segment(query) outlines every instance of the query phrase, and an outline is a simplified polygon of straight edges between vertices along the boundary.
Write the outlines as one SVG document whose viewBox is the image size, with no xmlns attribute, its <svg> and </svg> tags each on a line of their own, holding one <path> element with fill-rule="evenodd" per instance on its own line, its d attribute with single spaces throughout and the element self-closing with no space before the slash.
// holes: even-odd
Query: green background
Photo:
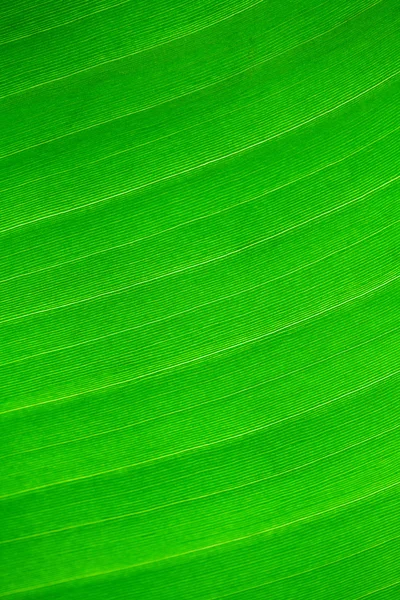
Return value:
<svg viewBox="0 0 400 600">
<path fill-rule="evenodd" d="M 0 385 L 1 391 L 0 438 L 0 597 L 31 600 L 350 600 L 392 600 L 400 598 L 400 84 L 400 7 L 397 0 L 123 0 L 3 0 L 0 7 Z"/>
</svg>

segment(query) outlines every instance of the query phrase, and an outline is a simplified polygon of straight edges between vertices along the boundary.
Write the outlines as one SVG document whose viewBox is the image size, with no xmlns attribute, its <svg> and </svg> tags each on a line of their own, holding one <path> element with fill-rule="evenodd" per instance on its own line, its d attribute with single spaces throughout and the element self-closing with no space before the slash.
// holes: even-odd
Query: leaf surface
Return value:
<svg viewBox="0 0 400 600">
<path fill-rule="evenodd" d="M 1 5 L 0 160 L 0 373 L 1 401 L 0 538 L 1 597 L 19 600 L 327 600 L 395 600 L 400 595 L 400 407 L 399 237 L 400 233 L 400 10 L 395 0 L 286 0 L 194 0 L 52 1 L 5 2 Z"/>
</svg>

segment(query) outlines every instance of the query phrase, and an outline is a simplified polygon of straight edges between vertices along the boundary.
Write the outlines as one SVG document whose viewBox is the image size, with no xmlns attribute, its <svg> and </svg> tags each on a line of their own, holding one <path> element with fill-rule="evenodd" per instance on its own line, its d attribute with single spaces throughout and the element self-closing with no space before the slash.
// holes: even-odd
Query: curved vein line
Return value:
<svg viewBox="0 0 400 600">
<path fill-rule="evenodd" d="M 27 7 L 32 13 L 32 9 L 36 10 L 41 7 L 41 9 L 45 6 L 49 4 L 53 4 L 53 0 L 44 0 L 37 2 L 33 5 Z M 26 13 L 26 9 L 22 9 L 20 10 L 12 10 L 4 13 L 4 16 L 2 13 L 1 17 L 5 16 L 9 17 L 10 16 L 14 18 L 21 15 Z M 18 3 L 17 8 L 19 8 L 19 4 Z"/>
<path fill-rule="evenodd" d="M 364 297 L 382 288 L 399 279 L 400 275 L 397 275 L 382 283 L 359 294 L 318 312 L 261 335 L 209 353 L 189 359 L 180 363 L 175 364 L 124 380 L 98 387 L 57 398 L 0 412 L 0 415 L 23 410 L 77 397 L 111 388 L 118 387 L 156 375 L 189 365 L 211 357 L 217 356 L 231 350 L 266 339 L 266 338 L 296 326 L 302 324 L 338 308 L 360 298 Z"/>
<path fill-rule="evenodd" d="M 167 321 L 173 318 L 184 315 L 228 299 L 242 295 L 248 292 L 283 279 L 326 260 L 350 249 L 374 237 L 398 224 L 400 220 L 397 220 L 354 242 L 327 254 L 315 260 L 295 268 L 271 279 L 228 295 L 189 308 L 142 324 L 116 331 L 93 338 L 65 346 L 55 348 L 34 354 L 21 357 L 17 359 L 0 364 L 0 368 L 27 361 L 36 358 L 87 345 L 106 339 L 147 327 L 148 326 Z"/>
<path fill-rule="evenodd" d="M 212 598 L 211 600 L 220 600 L 238 595 L 250 591 L 263 588 L 273 584 L 278 583 L 320 570 L 350 559 L 390 543 L 396 540 L 400 539 L 400 536 L 395 536 L 391 538 L 377 543 L 364 549 L 343 557 L 331 562 L 322 564 L 318 566 L 300 572 L 296 572 L 290 575 L 278 579 L 274 579 L 259 585 L 250 587 L 217 597 Z M 354 600 L 358 600 L 366 596 L 362 596 Z M 400 583 L 400 581 L 395 584 Z"/>
<path fill-rule="evenodd" d="M 140 286 L 144 285 L 186 272 L 196 268 L 199 268 L 230 257 L 257 246 L 313 221 L 317 220 L 322 217 L 329 215 L 341 209 L 359 201 L 399 180 L 400 176 L 399 174 L 379 186 L 363 194 L 344 203 L 308 219 L 296 225 L 290 227 L 277 233 L 261 239 L 224 254 L 168 272 L 154 277 L 112 290 L 107 291 L 88 297 L 73 301 L 60 305 L 41 309 L 7 318 L 0 321 L 0 325 L 34 316 L 67 308 L 79 305 L 102 298 L 109 297 L 116 294 L 120 294 Z"/>
<path fill-rule="evenodd" d="M 109 196 L 92 201 L 88 203 L 40 217 L 11 226 L 0 231 L 0 234 L 41 221 L 80 210 L 107 201 L 141 190 L 161 182 L 167 181 L 186 174 L 200 169 L 209 165 L 218 163 L 229 158 L 235 157 L 241 154 L 298 129 L 315 121 L 321 117 L 328 115 L 374 90 L 387 82 L 397 76 L 400 72 L 399 70 L 379 82 L 335 106 L 285 130 L 272 135 L 266 138 L 222 156 L 211 159 L 203 163 L 198 164 L 178 172 L 167 175 L 157 179 Z"/>
<path fill-rule="evenodd" d="M 0 280 L 0 284 L 9 282 L 10 281 L 46 271 L 77 262 L 115 250 L 133 245 L 139 242 L 144 241 L 183 227 L 199 221 L 204 220 L 253 202 L 309 178 L 343 162 L 353 157 L 393 134 L 399 130 L 399 126 L 388 132 L 341 158 L 331 162 L 308 173 L 255 196 L 213 212 L 202 215 L 177 224 L 156 232 L 119 244 L 103 249 L 50 265 L 34 270 L 17 274 L 4 279 Z"/>
<path fill-rule="evenodd" d="M 89 479 L 138 467 L 183 455 L 191 452 L 201 450 L 221 444 L 246 437 L 267 429 L 275 425 L 288 421 L 332 404 L 337 401 L 379 384 L 400 374 L 400 369 L 340 395 L 306 409 L 261 426 L 224 438 L 171 453 L 149 459 L 87 475 L 55 482 L 31 488 L 24 489 L 19 491 L 0 496 L 0 500 L 4 500 L 15 497 L 42 490 Z"/>
<path fill-rule="evenodd" d="M 299 523 L 323 516 L 341 509 L 346 508 L 364 500 L 371 498 L 381 493 L 399 486 L 400 482 L 395 482 L 384 487 L 354 499 L 327 509 L 298 518 L 289 522 L 247 535 L 189 550 L 173 555 L 165 556 L 161 558 L 149 561 L 145 561 L 131 565 L 66 579 L 44 585 L 34 586 L 33 587 L 10 591 L 0 595 L 0 597 L 4 597 L 35 590 L 42 589 L 75 581 L 80 581 L 92 578 L 135 569 L 136 568 L 158 564 L 163 562 L 180 558 L 184 556 L 188 556 L 227 546 L 231 544 L 242 542 Z"/>
<path fill-rule="evenodd" d="M 168 508 L 201 500 L 222 495 L 230 492 L 244 489 L 303 469 L 333 457 L 337 456 L 357 447 L 382 437 L 399 429 L 400 425 L 398 425 L 341 449 L 318 458 L 277 473 L 255 480 L 205 494 L 165 504 L 133 512 L 83 523 L 73 525 L 61 528 L 24 536 L 7 540 L 0 541 L 0 545 L 23 541 L 60 533 L 67 531 L 79 529 L 90 526 L 121 520 L 135 516 L 154 512 Z"/>
<path fill-rule="evenodd" d="M 71 20 L 42 30 L 37 31 L 9 40 L 0 43 L 0 47 L 16 42 L 44 33 L 60 28 L 85 19 L 97 14 L 105 12 L 113 9 L 130 2 L 132 0 L 122 0 L 122 1 L 112 6 L 106 7 L 93 12 Z"/>
<path fill-rule="evenodd" d="M 163 101 L 136 110 L 129 113 L 108 119 L 103 121 L 56 137 L 12 152 L 5 155 L 0 156 L 0 160 L 32 149 L 40 146 L 45 145 L 76 134 L 134 115 L 175 101 L 220 84 L 236 77 L 268 62 L 319 38 L 338 28 L 384 1 L 385 0 L 378 0 L 378 1 L 346 20 L 336 25 L 330 29 L 283 51 L 251 65 L 242 70 L 237 71 L 226 77 L 219 80 L 194 89 Z M 328 0 L 324 0 L 319 6 L 326 4 Z M 291 21 L 290 20 L 280 24 L 279 26 Z M 269 30 L 272 31 L 278 27 L 278 26 Z"/>
<path fill-rule="evenodd" d="M 190 31 L 182 35 L 164 41 L 151 46 L 146 47 L 128 54 L 122 57 L 115 58 L 92 66 L 68 75 L 60 77 L 63 79 L 79 73 L 105 65 L 110 63 L 119 61 L 125 58 L 137 55 L 160 47 L 196 34 L 234 17 L 241 13 L 245 12 L 262 3 L 265 0 L 257 0 L 256 2 L 234 13 L 225 16 L 216 21 L 192 31 Z M 9 43 L 46 32 L 58 28 L 68 25 L 77 21 L 85 19 L 89 17 L 118 7 L 132 1 L 130 0 L 124 0 L 113 6 L 102 9 L 84 16 L 56 26 L 43 30 L 0 44 L 0 46 Z M 33 87 L 38 87 L 59 80 L 59 77 L 55 80 L 41 83 Z M 171 12 L 172 8 L 165 10 L 163 14 Z M 24 93 L 22 91 L 15 93 Z M 326 4 L 326 1 L 321 4 Z M 33 88 L 27 88 L 28 90 Z"/>
<path fill-rule="evenodd" d="M 37 88 L 45 86 L 55 82 L 61 81 L 82 73 L 90 71 L 103 66 L 124 60 L 145 52 L 161 47 L 203 31 L 246 11 L 263 2 L 265 0 L 259 0 L 254 4 L 235 13 L 222 18 L 210 24 L 196 30 L 177 37 L 131 53 L 83 68 L 71 73 L 43 82 L 39 83 L 27 88 L 13 92 L 7 95 L 0 97 L 0 101 L 16 95 L 19 95 Z M 384 0 L 379 0 L 365 9 L 343 22 L 344 23 L 364 12 L 383 1 Z M 295 19 L 290 19 L 276 26 L 278 27 Z M 325 4 L 327 0 L 326 0 L 320 4 Z"/>
<path fill-rule="evenodd" d="M 383 591 L 392 587 L 394 587 L 400 584 L 400 580 L 398 580 L 398 581 L 378 589 L 374 590 L 357 598 L 354 600 L 360 600 L 369 596 L 374 595 L 379 592 Z"/>
<path fill-rule="evenodd" d="M 39 451 L 50 448 L 61 446 L 102 436 L 132 428 L 151 422 L 168 417 L 198 409 L 207 405 L 216 403 L 252 390 L 262 387 L 267 384 L 283 379 L 300 372 L 305 371 L 313 367 L 327 362 L 332 359 L 347 353 L 400 330 L 400 326 L 397 326 L 364 341 L 339 351 L 321 359 L 284 373 L 238 390 L 225 395 L 179 409 L 144 419 L 119 427 L 101 431 L 96 433 L 78 437 L 60 442 L 49 444 L 43 446 L 15 452 L 0 456 L 0 460 L 8 457 Z"/>
<path fill-rule="evenodd" d="M 116 151 L 91 161 L 82 163 L 66 169 L 48 174 L 34 179 L 28 180 L 22 183 L 5 188 L 0 189 L 0 193 L 14 190 L 25 186 L 34 183 L 62 174 L 68 173 L 88 166 L 102 162 L 108 159 L 128 153 L 132 151 L 175 136 L 181 133 L 189 131 L 207 123 L 215 121 L 220 121 L 231 115 L 263 102 L 288 90 L 298 86 L 313 78 L 314 75 L 309 75 L 304 79 L 283 88 L 277 90 L 261 99 L 246 103 L 241 106 L 235 108 L 207 119 L 197 122 L 189 126 L 172 132 L 125 149 Z M 318 74 L 331 70 L 331 66 L 321 69 Z M 348 59 L 348 57 L 335 64 L 336 68 Z"/>
<path fill-rule="evenodd" d="M 210 118 L 199 121 L 187 127 L 172 132 L 151 140 L 120 150 L 111 153 L 94 160 L 88 162 L 84 162 L 69 168 L 25 181 L 17 185 L 10 186 L 6 188 L 0 189 L 0 193 L 10 191 L 50 178 L 77 170 L 92 165 L 97 164 L 106 160 L 132 151 L 175 136 L 205 124 L 218 120 L 222 120 L 228 116 L 246 109 L 250 107 L 265 101 L 284 92 L 303 84 L 307 81 L 314 78 L 315 74 L 311 74 L 302 80 L 289 85 L 274 92 L 261 99 L 246 103 L 241 106 Z M 322 69 L 317 73 L 320 74 L 332 70 L 332 65 Z M 346 58 L 337 62 L 334 66 L 337 67 L 348 60 L 348 56 Z M 379 38 L 379 43 L 388 36 L 386 34 L 383 38 Z M 360 51 L 355 54 L 360 54 Z"/>
</svg>

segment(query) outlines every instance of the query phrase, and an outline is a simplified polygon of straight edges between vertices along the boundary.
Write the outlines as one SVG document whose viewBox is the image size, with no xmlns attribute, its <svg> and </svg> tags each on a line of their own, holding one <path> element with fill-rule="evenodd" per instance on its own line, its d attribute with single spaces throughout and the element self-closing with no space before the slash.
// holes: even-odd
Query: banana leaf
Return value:
<svg viewBox="0 0 400 600">
<path fill-rule="evenodd" d="M 33 600 L 394 600 L 400 597 L 400 10 L 397 0 L 119 0 L 3 0 L 0 7 L 0 390 L 0 599 Z"/>
</svg>

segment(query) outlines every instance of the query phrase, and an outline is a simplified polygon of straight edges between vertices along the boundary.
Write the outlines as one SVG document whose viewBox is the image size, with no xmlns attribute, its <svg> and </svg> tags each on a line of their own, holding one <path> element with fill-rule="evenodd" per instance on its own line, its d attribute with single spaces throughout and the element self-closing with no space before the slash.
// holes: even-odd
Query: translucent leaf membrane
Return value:
<svg viewBox="0 0 400 600">
<path fill-rule="evenodd" d="M 170 1 L 6 2 L 0 8 L 0 173 L 0 460 L 0 597 L 21 600 L 207 600 L 396 600 L 400 593 L 400 412 L 398 400 L 400 389 L 400 200 L 400 10 L 395 0 L 279 1 L 272 0 Z"/>
</svg>

